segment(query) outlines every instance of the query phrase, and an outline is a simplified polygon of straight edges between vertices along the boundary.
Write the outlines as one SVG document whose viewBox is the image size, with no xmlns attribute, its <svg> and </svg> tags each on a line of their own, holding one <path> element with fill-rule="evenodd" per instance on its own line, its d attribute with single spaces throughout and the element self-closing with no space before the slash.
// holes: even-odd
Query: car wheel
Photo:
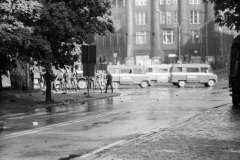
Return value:
<svg viewBox="0 0 240 160">
<path fill-rule="evenodd" d="M 143 88 L 146 88 L 148 85 L 149 84 L 145 81 L 144 80 L 141 84 L 142 89 Z"/>
<path fill-rule="evenodd" d="M 207 87 L 211 87 L 214 86 L 215 82 L 214 80 L 209 80 L 207 84 L 209 86 Z"/>
<path fill-rule="evenodd" d="M 87 87 L 86 82 L 85 80 L 79 80 L 78 83 L 78 88 L 81 89 L 85 89 Z"/>
<path fill-rule="evenodd" d="M 179 87 L 184 87 L 186 83 L 185 81 L 179 81 L 178 84 Z"/>
<path fill-rule="evenodd" d="M 113 82 L 112 85 L 114 89 L 118 89 L 119 85 L 119 83 L 115 82 Z"/>
</svg>

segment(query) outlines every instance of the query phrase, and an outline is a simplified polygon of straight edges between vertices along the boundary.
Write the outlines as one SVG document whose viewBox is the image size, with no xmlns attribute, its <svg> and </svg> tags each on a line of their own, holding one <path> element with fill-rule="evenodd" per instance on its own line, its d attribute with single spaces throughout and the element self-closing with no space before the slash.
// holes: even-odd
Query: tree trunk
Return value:
<svg viewBox="0 0 240 160">
<path fill-rule="evenodd" d="M 52 101 L 51 96 L 51 81 L 50 76 L 51 76 L 49 71 L 50 70 L 46 69 L 46 102 L 51 102 Z"/>
</svg>

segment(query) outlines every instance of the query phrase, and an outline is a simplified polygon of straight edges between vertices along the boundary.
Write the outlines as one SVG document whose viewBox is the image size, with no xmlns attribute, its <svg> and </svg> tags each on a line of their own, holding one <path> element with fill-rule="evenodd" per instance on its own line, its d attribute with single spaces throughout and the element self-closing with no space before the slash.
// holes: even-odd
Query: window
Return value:
<svg viewBox="0 0 240 160">
<path fill-rule="evenodd" d="M 148 36 L 147 32 L 136 32 L 136 44 L 140 44 L 138 45 L 143 44 L 148 44 L 148 41 L 147 36 Z"/>
<path fill-rule="evenodd" d="M 166 22 L 166 17 L 165 13 L 160 13 L 160 24 L 165 24 Z"/>
<path fill-rule="evenodd" d="M 171 0 L 166 0 L 166 4 L 168 5 L 171 5 Z"/>
<path fill-rule="evenodd" d="M 190 11 L 190 23 L 193 24 L 199 24 L 199 11 Z"/>
<path fill-rule="evenodd" d="M 132 70 L 130 69 L 121 69 L 121 73 L 126 74 L 131 74 L 132 72 Z"/>
<path fill-rule="evenodd" d="M 199 68 L 187 68 L 187 72 L 199 72 Z"/>
<path fill-rule="evenodd" d="M 171 2 L 175 5 L 178 4 L 178 0 L 174 0 Z"/>
<path fill-rule="evenodd" d="M 165 30 L 167 31 L 163 31 L 163 44 L 173 44 L 174 34 L 172 30 Z"/>
<path fill-rule="evenodd" d="M 109 71 L 111 74 L 119 74 L 119 69 L 117 68 L 110 68 Z"/>
<path fill-rule="evenodd" d="M 172 22 L 172 17 L 171 12 L 166 12 L 166 14 L 167 24 L 171 24 Z"/>
<path fill-rule="evenodd" d="M 182 72 L 182 67 L 176 67 L 175 70 L 175 72 Z"/>
<path fill-rule="evenodd" d="M 164 5 L 165 4 L 165 0 L 160 0 L 160 5 Z"/>
<path fill-rule="evenodd" d="M 158 70 L 157 68 L 157 73 L 161 73 L 168 72 L 168 69 L 166 68 L 159 68 Z"/>
<path fill-rule="evenodd" d="M 172 22 L 173 24 L 177 24 L 178 22 L 178 18 L 177 13 L 178 12 L 174 11 L 172 16 L 173 20 Z"/>
<path fill-rule="evenodd" d="M 200 72 L 207 73 L 208 73 L 208 68 L 204 67 L 203 69 L 202 67 Z"/>
<path fill-rule="evenodd" d="M 166 13 L 164 12 L 160 12 L 160 24 L 176 24 L 178 22 L 177 17 L 177 12 L 176 11 L 172 12 L 167 11 Z"/>
<path fill-rule="evenodd" d="M 208 67 L 202 67 L 201 70 L 201 72 L 208 73 L 212 73 L 212 69 Z"/>
<path fill-rule="evenodd" d="M 135 14 L 136 21 L 136 25 L 146 25 L 147 23 L 147 13 L 145 12 L 139 12 Z"/>
<path fill-rule="evenodd" d="M 153 72 L 153 68 L 147 68 L 146 71 L 148 73 L 152 73 Z"/>
<path fill-rule="evenodd" d="M 201 42 L 201 38 L 200 35 L 199 30 L 191 30 L 191 35 L 192 43 L 200 43 Z"/>
<path fill-rule="evenodd" d="M 135 4 L 138 6 L 139 5 L 147 5 L 147 0 L 135 0 Z"/>
<path fill-rule="evenodd" d="M 133 70 L 133 74 L 142 74 L 142 69 L 140 68 L 134 68 Z"/>
<path fill-rule="evenodd" d="M 200 1 L 202 0 L 189 0 L 189 3 L 192 4 L 200 4 Z"/>
</svg>

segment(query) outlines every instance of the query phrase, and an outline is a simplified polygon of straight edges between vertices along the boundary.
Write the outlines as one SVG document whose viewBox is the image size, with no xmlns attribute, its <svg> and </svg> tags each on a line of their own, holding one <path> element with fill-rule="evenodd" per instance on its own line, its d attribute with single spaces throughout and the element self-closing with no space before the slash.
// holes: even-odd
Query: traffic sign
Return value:
<svg viewBox="0 0 240 160">
<path fill-rule="evenodd" d="M 87 63 L 92 63 L 96 64 L 96 45 L 83 45 L 82 48 L 82 64 Z"/>
</svg>

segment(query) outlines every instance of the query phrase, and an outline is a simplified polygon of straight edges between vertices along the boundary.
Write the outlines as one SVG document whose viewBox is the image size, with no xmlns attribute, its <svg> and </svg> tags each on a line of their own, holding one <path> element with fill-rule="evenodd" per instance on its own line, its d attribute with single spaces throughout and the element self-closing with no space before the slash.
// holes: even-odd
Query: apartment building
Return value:
<svg viewBox="0 0 240 160">
<path fill-rule="evenodd" d="M 218 25 L 214 24 L 214 18 L 213 5 L 209 3 L 202 3 L 202 0 L 112 0 L 112 17 L 116 33 L 105 36 L 97 36 L 95 42 L 97 46 L 97 56 L 106 56 L 108 64 L 135 64 L 139 65 L 169 63 L 177 63 L 177 61 L 184 63 L 201 63 L 207 61 L 212 61 L 215 63 L 218 61 L 224 63 L 223 59 L 226 59 L 227 54 L 233 35 L 228 31 L 225 33 L 223 28 L 219 29 Z M 224 44 L 227 37 L 229 43 L 228 45 Z"/>
</svg>

